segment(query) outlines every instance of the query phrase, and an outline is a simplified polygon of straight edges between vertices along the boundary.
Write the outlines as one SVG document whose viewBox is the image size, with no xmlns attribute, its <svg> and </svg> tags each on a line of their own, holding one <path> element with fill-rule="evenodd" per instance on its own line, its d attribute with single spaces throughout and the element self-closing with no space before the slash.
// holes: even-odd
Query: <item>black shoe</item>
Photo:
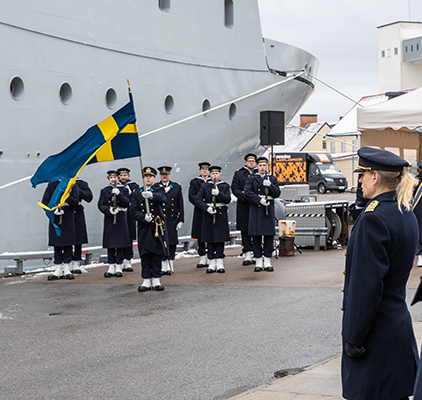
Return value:
<svg viewBox="0 0 422 400">
<path fill-rule="evenodd" d="M 208 266 L 204 264 L 197 264 L 197 266 L 195 267 L 200 268 L 204 268 Z"/>
<path fill-rule="evenodd" d="M 256 264 L 256 260 L 252 260 L 251 262 L 252 264 Z"/>
<path fill-rule="evenodd" d="M 117 272 L 115 275 L 115 277 L 123 277 L 123 276 L 122 272 Z"/>
<path fill-rule="evenodd" d="M 265 271 L 272 272 L 274 271 L 274 268 L 271 266 L 264 268 Z"/>
<path fill-rule="evenodd" d="M 65 275 L 64 278 L 69 280 L 74 279 L 74 275 L 70 273 L 70 274 Z"/>
<path fill-rule="evenodd" d="M 132 272 L 135 270 L 131 267 L 129 267 L 125 269 L 122 271 Z"/>
<path fill-rule="evenodd" d="M 105 279 L 106 278 L 113 277 L 114 275 L 108 272 L 107 272 L 105 273 L 104 274 Z"/>
<path fill-rule="evenodd" d="M 206 271 L 206 273 L 212 273 L 216 272 L 216 271 L 210 268 L 209 267 Z"/>
<path fill-rule="evenodd" d="M 53 274 L 51 275 L 49 275 L 48 278 L 49 281 L 54 280 L 58 280 L 59 278 L 59 277 Z"/>
<path fill-rule="evenodd" d="M 223 268 L 221 268 L 216 271 L 219 273 L 225 273 L 225 269 Z"/>
<path fill-rule="evenodd" d="M 262 268 L 260 267 L 255 267 L 254 270 L 256 272 L 261 272 L 262 270 Z"/>
<path fill-rule="evenodd" d="M 161 291 L 164 290 L 164 286 L 160 284 L 160 285 L 153 286 L 152 289 L 157 291 Z"/>
<path fill-rule="evenodd" d="M 82 274 L 82 271 L 79 269 L 75 269 L 74 271 L 70 271 L 74 273 L 72 274 Z"/>
<path fill-rule="evenodd" d="M 252 263 L 252 261 L 248 260 L 244 260 L 246 261 L 243 261 L 242 265 L 245 266 L 251 265 Z"/>
<path fill-rule="evenodd" d="M 151 287 L 146 287 L 141 285 L 141 286 L 138 287 L 138 291 L 141 292 L 147 291 L 151 290 Z"/>
</svg>

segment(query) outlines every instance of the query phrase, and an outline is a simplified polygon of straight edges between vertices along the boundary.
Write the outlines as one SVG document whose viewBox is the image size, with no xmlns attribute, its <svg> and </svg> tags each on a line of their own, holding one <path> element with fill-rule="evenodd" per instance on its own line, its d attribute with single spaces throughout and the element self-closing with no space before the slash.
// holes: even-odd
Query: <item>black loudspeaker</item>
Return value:
<svg viewBox="0 0 422 400">
<path fill-rule="evenodd" d="M 284 111 L 260 111 L 260 139 L 261 145 L 285 145 L 285 132 L 284 128 L 285 124 Z"/>
</svg>

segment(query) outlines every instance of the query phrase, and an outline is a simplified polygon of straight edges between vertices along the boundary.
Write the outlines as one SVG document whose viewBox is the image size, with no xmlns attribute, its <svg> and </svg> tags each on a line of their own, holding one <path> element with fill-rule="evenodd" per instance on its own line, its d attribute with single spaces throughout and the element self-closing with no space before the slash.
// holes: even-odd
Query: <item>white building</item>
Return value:
<svg viewBox="0 0 422 400">
<path fill-rule="evenodd" d="M 422 87 L 422 22 L 396 22 L 384 25 L 378 27 L 379 41 L 379 70 L 380 92 L 397 91 Z"/>
</svg>

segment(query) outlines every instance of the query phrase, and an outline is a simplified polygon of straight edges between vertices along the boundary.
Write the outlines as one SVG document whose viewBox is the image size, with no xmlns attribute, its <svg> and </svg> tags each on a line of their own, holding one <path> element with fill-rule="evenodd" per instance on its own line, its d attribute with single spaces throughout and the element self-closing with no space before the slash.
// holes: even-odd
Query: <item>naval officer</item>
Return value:
<svg viewBox="0 0 422 400">
<path fill-rule="evenodd" d="M 194 178 L 190 181 L 189 192 L 189 202 L 195 206 L 194 211 L 192 222 L 191 239 L 197 239 L 198 243 L 198 253 L 200 257 L 199 263 L 197 264 L 197 268 L 207 267 L 208 263 L 206 255 L 206 245 L 205 241 L 201 238 L 203 211 L 196 206 L 196 197 L 200 189 L 203 184 L 209 181 L 209 170 L 210 162 L 198 162 L 200 175 Z"/>
<path fill-rule="evenodd" d="M 207 252 L 209 263 L 207 273 L 217 272 L 221 273 L 225 273 L 223 258 L 224 260 L 224 243 L 230 239 L 228 220 L 227 207 L 231 200 L 230 188 L 229 184 L 221 180 L 221 167 L 217 166 L 209 166 L 211 180 L 200 187 L 199 191 L 196 197 L 196 206 L 203 211 L 201 239 L 207 243 Z"/>
<path fill-rule="evenodd" d="M 74 209 L 78 206 L 79 196 L 78 186 L 75 184 L 72 189 L 69 196 L 66 200 L 63 207 L 59 208 L 54 211 L 54 223 L 60 228 L 61 232 L 59 237 L 51 221 L 49 223 L 49 246 L 54 246 L 54 263 L 56 266 L 54 273 L 48 276 L 48 280 L 56 280 L 62 277 L 66 279 L 74 279 L 74 275 L 70 271 L 70 264 L 72 260 L 72 245 L 74 244 L 75 230 L 75 226 Z M 47 207 L 60 181 L 56 181 L 48 184 L 43 196 L 42 203 Z"/>
<path fill-rule="evenodd" d="M 171 271 L 172 270 L 174 273 L 174 262 L 177 244 L 178 244 L 178 231 L 182 228 L 184 221 L 184 210 L 182 190 L 181 185 L 177 182 L 170 180 L 172 167 L 166 166 L 159 167 L 161 183 L 165 191 L 166 199 L 163 205 L 163 211 L 165 216 L 169 251 L 169 255 L 164 257 L 162 261 L 162 275 L 171 275 Z M 171 270 L 170 269 L 169 262 L 171 263 Z"/>
<path fill-rule="evenodd" d="M 88 239 L 85 216 L 84 211 L 84 207 L 81 201 L 91 202 L 93 198 L 92 192 L 87 182 L 79 178 L 76 179 L 76 184 L 78 187 L 79 197 L 79 201 L 78 205 L 75 209 L 74 213 L 75 221 L 75 237 L 73 254 L 72 269 L 73 274 L 81 274 L 82 272 L 80 266 L 82 259 L 82 244 L 88 243 Z"/>
<path fill-rule="evenodd" d="M 127 221 L 129 232 L 130 242 L 130 246 L 124 249 L 124 258 L 122 266 L 122 271 L 133 272 L 132 262 L 133 258 L 133 241 L 136 240 L 136 221 L 127 212 Z M 119 182 L 129 191 L 129 200 L 133 192 L 139 188 L 138 184 L 130 179 L 130 169 L 123 167 L 116 170 L 119 174 Z"/>
<path fill-rule="evenodd" d="M 260 272 L 264 268 L 265 271 L 274 271 L 271 264 L 271 260 L 273 249 L 273 241 L 275 233 L 275 220 L 274 199 L 279 197 L 281 193 L 276 177 L 267 173 L 268 163 L 267 157 L 260 157 L 256 160 L 257 164 L 257 172 L 248 178 L 245 184 L 244 191 L 245 199 L 250 202 L 250 207 L 248 233 L 252 237 L 253 245 L 253 251 L 256 262 L 255 271 Z M 261 257 L 264 256 L 264 261 Z"/>
<path fill-rule="evenodd" d="M 418 227 L 416 218 L 411 209 L 413 189 L 417 181 L 403 169 L 409 165 L 407 161 L 388 151 L 363 146 L 358 152 L 359 158 L 359 165 L 355 172 L 362 173 L 360 180 L 364 197 L 370 200 L 355 222 L 347 248 L 343 304 L 342 338 L 343 342 L 342 367 L 342 378 L 343 396 L 347 399 L 404 399 L 412 395 L 418 361 L 418 353 L 411 318 L 405 301 L 406 285 L 413 262 L 418 240 Z"/>
<path fill-rule="evenodd" d="M 145 167 L 143 170 L 145 185 L 145 190 L 141 188 L 133 193 L 130 206 L 129 213 L 138 223 L 138 249 L 142 268 L 141 275 L 143 279 L 142 284 L 138 287 L 138 291 L 143 292 L 152 289 L 159 291 L 164 290 L 164 286 L 161 283 L 161 263 L 162 259 L 166 254 L 168 249 L 165 237 L 165 220 L 162 208 L 162 205 L 166 200 L 164 189 L 161 183 L 154 183 L 157 173 L 156 169 L 151 167 Z"/>
<path fill-rule="evenodd" d="M 233 193 L 237 198 L 236 217 L 236 229 L 241 231 L 242 245 L 242 251 L 245 256 L 243 263 L 243 265 L 249 265 L 253 264 L 252 251 L 252 237 L 248 235 L 249 214 L 250 204 L 245 198 L 244 192 L 244 188 L 247 178 L 256 172 L 256 155 L 252 153 L 248 153 L 244 158 L 246 164 L 235 172 L 232 180 L 231 189 Z"/>
<path fill-rule="evenodd" d="M 99 209 L 104 215 L 103 238 L 103 248 L 107 248 L 108 260 L 109 266 L 108 271 L 103 275 L 107 278 L 113 276 L 118 277 L 122 277 L 122 265 L 124 257 L 124 248 L 127 248 L 130 244 L 126 213 L 129 206 L 129 193 L 127 189 L 119 183 L 118 178 L 119 173 L 113 169 L 107 172 L 109 184 L 101 190 L 99 199 L 97 204 Z"/>
<path fill-rule="evenodd" d="M 415 188 L 414 193 L 413 207 L 413 211 L 417 217 L 419 229 L 419 238 L 417 250 L 416 249 L 417 265 L 418 267 L 422 267 L 422 200 L 422 161 L 417 162 L 417 172 L 416 179 L 418 180 L 418 184 Z"/>
</svg>

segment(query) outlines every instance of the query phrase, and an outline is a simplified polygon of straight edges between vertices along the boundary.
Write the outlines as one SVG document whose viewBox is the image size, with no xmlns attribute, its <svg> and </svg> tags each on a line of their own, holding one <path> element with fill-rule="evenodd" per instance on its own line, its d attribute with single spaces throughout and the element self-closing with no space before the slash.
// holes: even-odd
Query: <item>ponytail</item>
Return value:
<svg viewBox="0 0 422 400">
<path fill-rule="evenodd" d="M 402 212 L 402 206 L 406 211 L 410 211 L 412 207 L 414 187 L 418 185 L 418 181 L 409 173 L 405 172 L 401 173 L 400 172 L 396 172 L 378 171 L 382 181 L 390 189 L 396 191 L 396 196 L 399 210 Z"/>
</svg>

